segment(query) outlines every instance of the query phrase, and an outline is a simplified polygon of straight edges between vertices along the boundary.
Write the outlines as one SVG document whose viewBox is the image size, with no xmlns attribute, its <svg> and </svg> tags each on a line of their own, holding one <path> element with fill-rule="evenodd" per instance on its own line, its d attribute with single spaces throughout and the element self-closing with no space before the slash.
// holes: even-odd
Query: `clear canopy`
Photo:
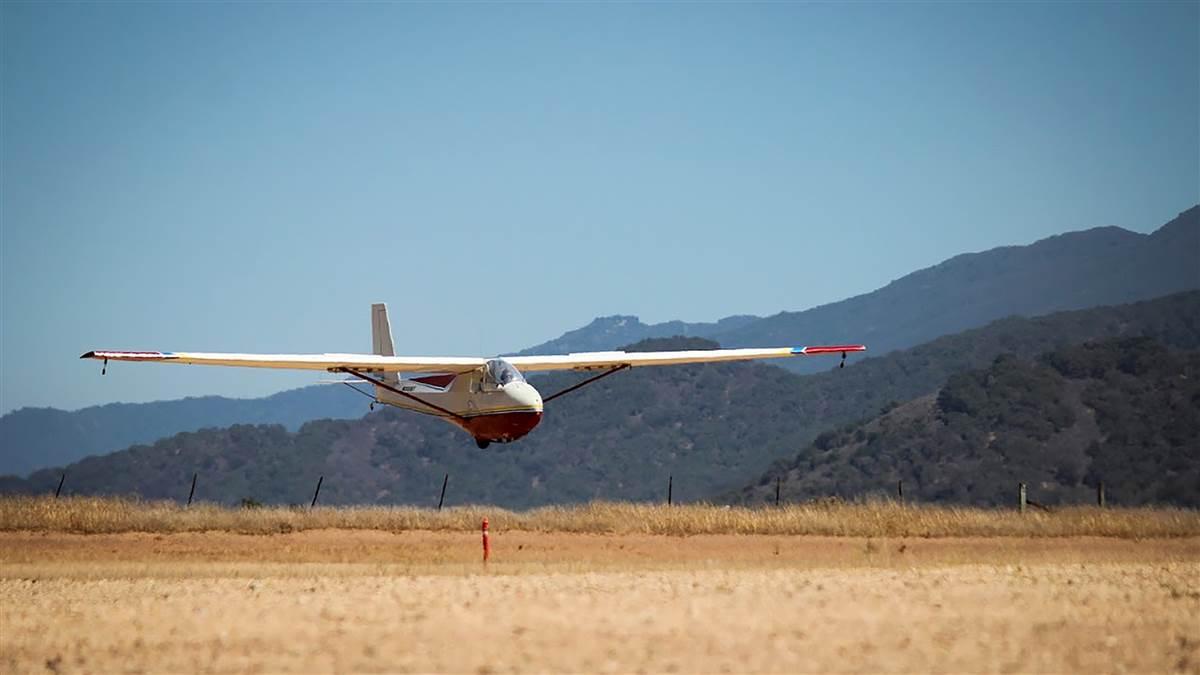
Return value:
<svg viewBox="0 0 1200 675">
<path fill-rule="evenodd" d="M 493 383 L 502 386 L 515 382 L 525 382 L 524 378 L 520 372 L 510 363 L 502 359 L 492 359 L 487 362 L 486 367 L 488 380 Z"/>
</svg>

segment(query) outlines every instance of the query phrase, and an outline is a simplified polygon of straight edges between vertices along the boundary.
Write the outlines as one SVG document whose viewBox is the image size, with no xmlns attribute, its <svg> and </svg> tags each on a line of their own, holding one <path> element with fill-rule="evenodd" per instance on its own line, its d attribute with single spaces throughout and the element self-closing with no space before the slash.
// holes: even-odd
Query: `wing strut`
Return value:
<svg viewBox="0 0 1200 675">
<path fill-rule="evenodd" d="M 354 369 L 346 367 L 331 369 L 336 372 L 344 372 L 376 385 L 400 396 L 410 399 L 455 419 L 461 422 L 467 422 L 464 417 L 447 409 L 428 402 L 414 395 L 404 392 L 393 386 L 380 380 L 367 375 Z"/>
<path fill-rule="evenodd" d="M 586 385 L 596 381 L 622 370 L 631 368 L 630 364 L 622 364 L 600 374 L 592 377 L 547 397 L 543 397 L 543 404 L 566 394 L 574 391 Z"/>
</svg>

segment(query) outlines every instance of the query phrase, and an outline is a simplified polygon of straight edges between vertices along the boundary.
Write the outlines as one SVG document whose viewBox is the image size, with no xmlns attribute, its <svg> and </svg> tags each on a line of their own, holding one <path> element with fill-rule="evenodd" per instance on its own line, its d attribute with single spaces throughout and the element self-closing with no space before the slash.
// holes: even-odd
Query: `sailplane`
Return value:
<svg viewBox="0 0 1200 675">
<path fill-rule="evenodd" d="M 487 448 L 490 443 L 510 443 L 528 434 L 540 423 L 546 403 L 620 371 L 637 367 L 798 357 L 841 353 L 843 367 L 848 352 L 865 352 L 865 345 L 845 345 L 640 352 L 611 351 L 545 355 L 497 357 L 453 357 L 395 356 L 386 304 L 371 305 L 373 354 L 261 354 L 95 350 L 84 353 L 81 358 L 107 361 L 145 362 L 325 371 L 350 376 L 349 384 L 360 381 L 375 386 L 372 404 L 379 403 L 438 417 L 458 426 L 471 434 L 479 448 Z M 598 374 L 544 398 L 525 378 L 522 373 L 562 370 L 590 371 Z"/>
</svg>

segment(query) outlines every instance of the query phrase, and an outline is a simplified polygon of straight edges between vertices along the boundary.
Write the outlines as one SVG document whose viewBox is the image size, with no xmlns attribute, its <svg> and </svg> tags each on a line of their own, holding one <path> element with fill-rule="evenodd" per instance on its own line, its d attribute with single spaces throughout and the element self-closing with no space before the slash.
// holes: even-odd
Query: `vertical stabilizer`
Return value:
<svg viewBox="0 0 1200 675">
<path fill-rule="evenodd" d="M 386 304 L 378 303 L 372 305 L 371 310 L 373 354 L 385 356 L 394 356 L 394 345 L 391 333 L 390 323 L 387 312 Z M 398 374 L 394 372 L 381 373 L 381 379 L 390 384 L 395 384 L 399 382 Z"/>
</svg>

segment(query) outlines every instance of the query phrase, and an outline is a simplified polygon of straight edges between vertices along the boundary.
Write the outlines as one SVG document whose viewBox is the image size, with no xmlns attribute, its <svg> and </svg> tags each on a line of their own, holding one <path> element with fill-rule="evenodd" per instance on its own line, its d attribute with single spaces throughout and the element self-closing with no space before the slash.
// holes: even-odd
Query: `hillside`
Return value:
<svg viewBox="0 0 1200 675">
<path fill-rule="evenodd" d="M 903 482 L 907 499 L 986 505 L 1012 504 L 1018 482 L 1027 482 L 1031 498 L 1043 504 L 1092 503 L 1097 484 L 1103 480 L 1109 502 L 1122 505 L 1167 504 L 1200 508 L 1200 350 L 1170 350 L 1151 338 L 1118 338 L 1061 349 L 1031 361 L 1006 353 L 988 367 L 951 376 L 940 390 L 884 412 L 870 420 L 824 433 L 792 459 L 775 464 L 755 483 L 732 496 L 732 500 L 747 503 L 773 502 L 777 478 L 784 499 L 795 500 L 833 495 L 850 498 L 881 492 L 892 495 L 898 480 Z"/>
<path fill-rule="evenodd" d="M 800 312 L 784 312 L 711 337 L 728 346 L 809 344 L 859 342 L 870 345 L 875 355 L 910 347 L 943 335 L 959 332 L 1011 315 L 1034 316 L 1065 310 L 1132 302 L 1200 287 L 1200 206 L 1194 206 L 1148 236 L 1111 226 L 1054 236 L 1027 246 L 1013 246 L 957 256 L 930 268 L 914 272 L 870 293 Z M 820 367 L 810 363 L 788 364 L 795 372 L 816 372 Z"/>
<path fill-rule="evenodd" d="M 214 396 L 136 404 L 118 403 L 90 407 L 71 412 L 50 408 L 22 408 L 0 418 L 0 474 L 25 475 L 34 470 L 50 466 L 60 466 L 90 455 L 101 454 L 180 433 L 210 427 L 222 427 L 240 423 L 261 424 L 279 424 L 294 430 L 313 418 L 356 418 L 366 413 L 368 400 L 343 386 L 318 385 L 286 391 L 258 399 L 236 399 Z"/>
<path fill-rule="evenodd" d="M 359 420 L 310 422 L 293 434 L 279 426 L 240 426 L 189 433 L 101 457 L 90 457 L 67 468 L 69 493 L 130 493 L 183 500 L 193 470 L 200 472 L 200 497 L 230 503 L 249 496 L 265 502 L 294 503 L 308 498 L 317 476 L 325 475 L 321 501 L 328 503 L 432 503 L 445 471 L 451 474 L 450 502 L 487 502 L 511 507 L 605 499 L 653 500 L 663 498 L 668 476 L 674 475 L 674 496 L 681 501 L 703 499 L 744 485 L 778 459 L 791 457 L 823 430 L 873 414 L 890 401 L 902 401 L 935 391 L 952 373 L 986 366 L 1001 353 L 1034 354 L 1097 337 L 1146 335 L 1175 348 L 1200 349 L 1200 291 L 1131 305 L 1063 313 L 1032 319 L 1012 318 L 885 357 L 854 361 L 842 371 L 826 360 L 827 373 L 803 377 L 763 364 L 722 364 L 637 370 L 616 375 L 549 404 L 542 426 L 516 444 L 479 451 L 462 432 L 440 421 L 392 409 L 379 410 Z M 0 479 L 0 492 L 52 492 L 61 472 L 45 469 L 27 479 Z M 581 377 L 566 372 L 537 379 L 543 393 L 555 392 Z M 641 348 L 695 347 L 704 343 L 693 341 L 647 341 Z"/>
<path fill-rule="evenodd" d="M 765 318 L 738 316 L 710 324 L 665 323 L 647 326 L 633 316 L 606 317 L 522 353 L 611 349 L 637 339 L 670 335 L 693 335 L 713 339 L 728 347 L 777 346 L 831 343 L 866 343 L 876 355 L 921 344 L 937 337 L 980 326 L 1007 316 L 1035 316 L 1059 311 L 1133 302 L 1200 287 L 1200 206 L 1192 207 L 1148 236 L 1115 227 L 1103 227 L 1053 236 L 1025 246 L 1010 246 L 956 256 L 934 266 L 907 275 L 869 293 L 803 311 L 781 313 Z M 788 361 L 782 366 L 801 373 L 817 373 L 825 366 L 809 361 Z"/>
<path fill-rule="evenodd" d="M 801 312 L 786 312 L 771 317 L 733 316 L 714 323 L 669 322 L 648 325 L 631 316 L 608 316 L 519 353 L 533 354 L 612 349 L 644 339 L 679 335 L 709 338 L 728 346 L 783 346 L 847 341 L 867 343 L 875 356 L 988 323 L 1009 315 L 1033 316 L 1058 310 L 1122 303 L 1200 287 L 1200 206 L 1188 210 L 1149 236 L 1112 227 L 1060 235 L 1026 246 L 1007 247 L 955 257 L 931 268 L 910 274 L 872 293 Z M 238 400 L 209 397 L 143 404 L 115 404 L 68 412 L 47 408 L 18 410 L 0 418 L 0 474 L 19 474 L 150 441 L 180 432 L 240 423 L 280 423 L 292 430 L 311 419 L 358 417 L 365 411 L 358 396 L 344 387 L 308 387 L 262 399 Z M 792 359 L 779 364 L 800 373 L 817 373 L 829 366 L 820 360 Z"/>
</svg>

